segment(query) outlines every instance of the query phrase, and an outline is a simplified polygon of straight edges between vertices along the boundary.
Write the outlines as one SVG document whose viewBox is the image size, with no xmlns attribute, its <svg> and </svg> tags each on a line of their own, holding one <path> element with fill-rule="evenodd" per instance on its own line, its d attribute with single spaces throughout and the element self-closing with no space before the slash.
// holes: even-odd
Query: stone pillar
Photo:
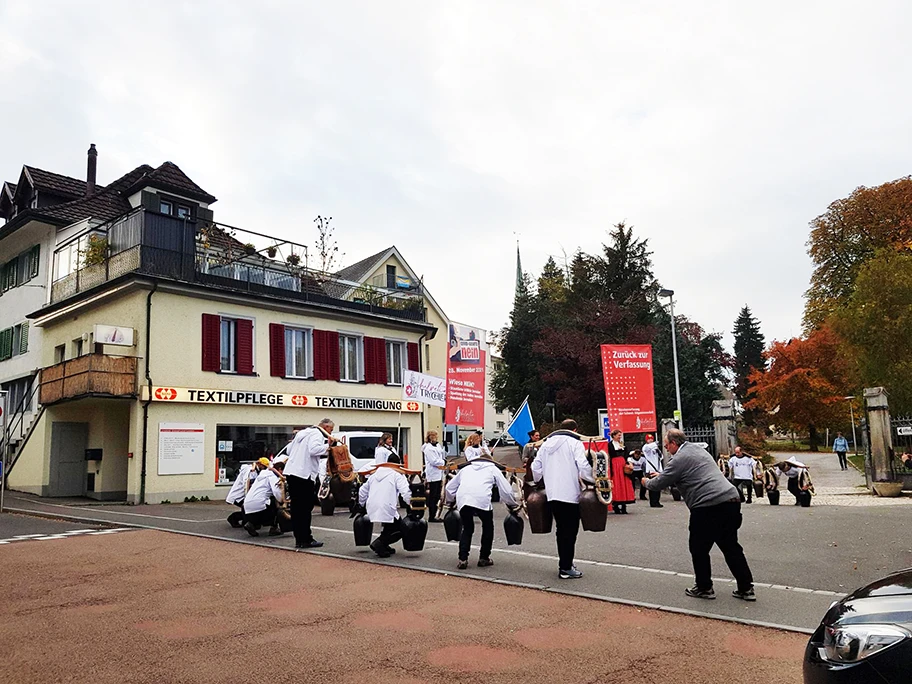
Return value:
<svg viewBox="0 0 912 684">
<path fill-rule="evenodd" d="M 716 453 L 713 455 L 717 458 L 723 454 L 731 454 L 737 444 L 737 429 L 733 400 L 713 400 L 712 407 L 715 433 Z"/>
<path fill-rule="evenodd" d="M 678 429 L 677 421 L 671 418 L 666 418 L 661 420 L 661 435 L 656 435 L 657 441 L 661 446 L 663 444 L 664 436 L 669 429 Z M 663 447 L 662 448 L 666 465 L 670 457 L 670 453 Z"/>
<path fill-rule="evenodd" d="M 864 388 L 864 394 L 869 430 L 869 437 L 871 460 L 871 481 L 875 483 L 879 481 L 892 481 L 894 476 L 892 461 L 893 452 L 892 447 L 891 423 L 886 390 L 882 387 Z"/>
</svg>

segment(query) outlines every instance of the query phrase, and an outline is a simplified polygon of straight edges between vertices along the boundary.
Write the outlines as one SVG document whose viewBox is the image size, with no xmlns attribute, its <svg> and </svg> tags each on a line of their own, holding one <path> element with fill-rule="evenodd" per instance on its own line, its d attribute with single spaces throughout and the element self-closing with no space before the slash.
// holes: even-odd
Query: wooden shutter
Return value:
<svg viewBox="0 0 912 684">
<path fill-rule="evenodd" d="M 254 331 L 253 321 L 246 319 L 236 319 L 237 333 L 237 373 L 244 375 L 253 375 L 254 371 L 253 349 L 254 345 L 253 335 Z"/>
<path fill-rule="evenodd" d="M 280 324 L 270 323 L 269 329 L 270 369 L 270 375 L 273 377 L 286 377 L 285 340 L 285 326 Z"/>
<path fill-rule="evenodd" d="M 202 371 L 208 371 L 217 372 L 221 370 L 220 337 L 220 317 L 216 315 L 206 314 L 202 314 L 202 338 L 201 342 L 202 350 Z"/>
<path fill-rule="evenodd" d="M 23 322 L 21 325 L 20 343 L 18 353 L 23 354 L 27 353 L 28 349 L 28 342 L 29 322 Z"/>
<path fill-rule="evenodd" d="M 420 371 L 420 360 L 419 345 L 416 343 L 407 343 L 407 369 L 413 371 Z"/>
<path fill-rule="evenodd" d="M 335 331 L 313 330 L 314 352 L 314 379 L 319 380 L 340 380 L 339 334 Z"/>
<path fill-rule="evenodd" d="M 10 358 L 12 354 L 12 342 L 13 332 L 12 328 L 8 328 L 0 331 L 0 361 Z"/>
<path fill-rule="evenodd" d="M 364 353 L 364 378 L 366 383 L 377 384 L 387 384 L 388 373 L 386 365 L 386 343 L 384 339 L 369 337 L 363 337 Z"/>
</svg>

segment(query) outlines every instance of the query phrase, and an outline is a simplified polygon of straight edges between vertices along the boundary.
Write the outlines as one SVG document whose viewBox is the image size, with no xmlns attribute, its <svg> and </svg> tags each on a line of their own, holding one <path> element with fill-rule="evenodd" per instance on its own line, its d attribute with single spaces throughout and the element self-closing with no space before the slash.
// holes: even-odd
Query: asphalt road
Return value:
<svg viewBox="0 0 912 684">
<path fill-rule="evenodd" d="M 331 682 L 340 684 L 507 683 L 534 684 L 633 681 L 654 684 L 701 684 L 763 682 L 800 683 L 805 636 L 446 576 L 151 531 L 143 530 L 0 546 L 0 574 L 5 582 L 0 606 L 0 681 L 18 684 L 119 684 L 124 683 L 260 684 L 282 682 Z"/>
<path fill-rule="evenodd" d="M 758 602 L 748 605 L 729 596 L 734 586 L 720 553 L 713 551 L 713 566 L 718 599 L 711 602 L 686 597 L 682 591 L 693 582 L 687 545 L 687 511 L 684 504 L 663 496 L 665 508 L 652 510 L 643 502 L 629 507 L 628 516 L 609 515 L 607 531 L 600 533 L 581 532 L 577 548 L 577 565 L 587 575 L 579 581 L 558 581 L 554 535 L 531 535 L 527 528 L 522 547 L 506 547 L 501 522 L 506 509 L 498 504 L 493 567 L 480 569 L 472 563 L 467 571 L 456 571 L 456 544 L 447 542 L 441 525 L 431 525 L 424 551 L 413 553 L 400 552 L 389 561 L 380 561 L 369 550 L 354 547 L 349 514 L 340 510 L 333 517 L 314 516 L 315 532 L 327 545 L 314 553 L 480 578 L 597 598 L 805 631 L 814 629 L 827 606 L 836 598 L 888 572 L 912 565 L 912 547 L 903 531 L 912 510 L 906 506 L 825 505 L 806 509 L 790 505 L 788 493 L 783 491 L 782 505 L 773 508 L 764 500 L 743 507 L 744 523 L 740 536 L 757 583 Z M 74 506 L 12 494 L 10 506 L 105 522 L 171 530 L 289 550 L 294 545 L 290 536 L 250 538 L 245 531 L 229 528 L 224 519 L 234 508 L 221 503 L 136 506 Z M 819 486 L 826 486 L 831 460 L 826 455 L 802 457 L 811 465 Z M 850 497 L 853 504 L 866 502 Z"/>
</svg>

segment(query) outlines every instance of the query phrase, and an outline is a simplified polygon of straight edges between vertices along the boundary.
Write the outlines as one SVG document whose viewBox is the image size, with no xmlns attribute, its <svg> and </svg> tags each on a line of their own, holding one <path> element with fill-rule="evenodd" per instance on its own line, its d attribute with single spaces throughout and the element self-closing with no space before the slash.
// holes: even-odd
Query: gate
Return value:
<svg viewBox="0 0 912 684">
<path fill-rule="evenodd" d="M 893 443 L 893 468 L 896 479 L 902 479 L 907 487 L 912 486 L 912 459 L 904 463 L 901 457 L 904 453 L 912 453 L 912 415 L 891 417 L 891 435 Z"/>
</svg>

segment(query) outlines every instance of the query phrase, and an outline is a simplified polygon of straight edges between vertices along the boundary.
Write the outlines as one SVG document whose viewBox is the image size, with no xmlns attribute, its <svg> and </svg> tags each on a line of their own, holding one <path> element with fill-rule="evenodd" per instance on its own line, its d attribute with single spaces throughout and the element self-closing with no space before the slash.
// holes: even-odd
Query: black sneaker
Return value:
<svg viewBox="0 0 912 684">
<path fill-rule="evenodd" d="M 569 570 L 559 569 L 559 579 L 577 579 L 583 577 L 583 573 L 576 568 L 575 566 L 571 566 Z"/>
<path fill-rule="evenodd" d="M 247 521 L 243 526 L 250 536 L 255 537 L 259 536 L 258 532 L 253 524 Z"/>
<path fill-rule="evenodd" d="M 744 591 L 736 589 L 732 591 L 732 596 L 739 599 L 747 601 L 756 601 L 756 596 L 753 588 L 752 587 Z"/>
<path fill-rule="evenodd" d="M 459 560 L 457 564 L 457 569 L 463 570 L 468 568 L 468 561 L 466 560 Z"/>
<path fill-rule="evenodd" d="M 493 566 L 493 560 L 489 558 L 481 558 L 478 562 L 478 567 L 486 567 Z"/>
<path fill-rule="evenodd" d="M 372 542 L 369 546 L 372 551 L 380 558 L 387 558 L 391 555 L 385 547 L 377 545 L 376 542 Z"/>
<path fill-rule="evenodd" d="M 706 589 L 702 589 L 695 585 L 695 586 L 685 589 L 685 594 L 692 597 L 703 599 L 714 599 L 716 598 L 714 590 L 712 588 Z"/>
</svg>

